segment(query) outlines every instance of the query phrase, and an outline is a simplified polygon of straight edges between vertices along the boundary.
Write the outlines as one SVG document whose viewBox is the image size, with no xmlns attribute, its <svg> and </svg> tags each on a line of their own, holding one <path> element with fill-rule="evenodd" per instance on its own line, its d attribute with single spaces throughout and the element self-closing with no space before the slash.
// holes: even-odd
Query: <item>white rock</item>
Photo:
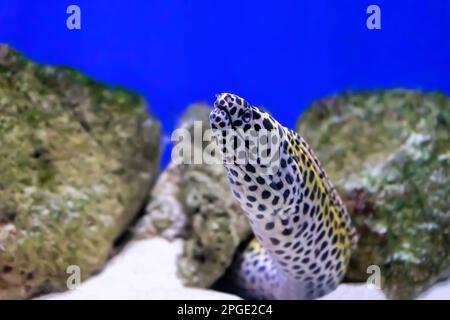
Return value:
<svg viewBox="0 0 450 320">
<path fill-rule="evenodd" d="M 133 241 L 127 245 L 121 253 L 112 259 L 101 273 L 89 279 L 76 289 L 61 293 L 52 294 L 39 297 L 39 299 L 69 299 L 73 300 L 82 299 L 110 299 L 114 300 L 127 299 L 137 299 L 141 300 L 154 299 L 240 299 L 235 296 L 211 290 L 188 288 L 184 287 L 176 275 L 176 256 L 181 252 L 182 242 L 178 240 L 172 243 L 160 238 L 154 238 L 145 240 Z"/>
</svg>

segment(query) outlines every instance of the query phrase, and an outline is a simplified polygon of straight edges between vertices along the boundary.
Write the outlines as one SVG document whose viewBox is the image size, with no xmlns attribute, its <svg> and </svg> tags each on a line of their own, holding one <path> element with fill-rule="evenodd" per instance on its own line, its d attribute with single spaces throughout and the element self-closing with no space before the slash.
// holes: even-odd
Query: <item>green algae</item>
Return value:
<svg viewBox="0 0 450 320">
<path fill-rule="evenodd" d="M 137 95 L 122 89 L 111 89 L 71 69 L 39 65 L 34 63 L 7 46 L 0 46 L 0 298 L 27 298 L 43 292 L 66 290 L 67 267 L 74 264 L 80 267 L 83 280 L 102 268 L 111 250 L 114 240 L 121 234 L 138 212 L 146 198 L 150 185 L 158 170 L 159 154 L 159 123 L 147 114 L 144 101 Z"/>
<path fill-rule="evenodd" d="M 347 278 L 352 281 L 365 281 L 368 276 L 367 269 L 368 265 L 380 265 L 383 289 L 389 298 L 403 299 L 414 298 L 439 280 L 448 277 L 450 271 L 450 175 L 450 99 L 441 93 L 425 93 L 403 90 L 389 90 L 347 94 L 318 101 L 301 117 L 297 128 L 315 151 L 346 204 L 357 228 L 360 238 L 357 250 L 353 254 Z"/>
</svg>

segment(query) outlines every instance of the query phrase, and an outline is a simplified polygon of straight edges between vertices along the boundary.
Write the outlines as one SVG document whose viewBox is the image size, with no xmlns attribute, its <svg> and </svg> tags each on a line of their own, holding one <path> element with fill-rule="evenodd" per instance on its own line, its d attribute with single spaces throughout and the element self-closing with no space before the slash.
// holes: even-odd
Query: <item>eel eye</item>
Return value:
<svg viewBox="0 0 450 320">
<path fill-rule="evenodd" d="M 252 119 L 252 110 L 250 109 L 246 109 L 243 114 L 242 116 L 242 120 L 246 123 L 249 123 Z"/>
</svg>

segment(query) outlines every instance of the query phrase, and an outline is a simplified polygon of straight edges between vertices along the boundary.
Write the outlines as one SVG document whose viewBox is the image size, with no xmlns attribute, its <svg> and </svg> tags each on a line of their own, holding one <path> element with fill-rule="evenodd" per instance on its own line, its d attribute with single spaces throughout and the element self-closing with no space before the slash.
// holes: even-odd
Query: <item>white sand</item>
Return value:
<svg viewBox="0 0 450 320">
<path fill-rule="evenodd" d="M 385 300 L 386 298 L 381 290 L 373 289 L 370 288 L 364 284 L 341 284 L 336 290 L 325 296 L 321 299 L 328 300 L 340 300 L 344 299 L 361 300 Z M 417 298 L 420 300 L 450 300 L 450 280 L 439 283 L 434 286 L 422 294 Z"/>
<path fill-rule="evenodd" d="M 40 297 L 42 299 L 109 299 L 117 300 L 122 299 L 137 299 L 141 300 L 152 299 L 239 299 L 235 296 L 226 294 L 211 290 L 204 290 L 184 287 L 176 276 L 176 257 L 181 250 L 182 241 L 169 242 L 159 238 L 145 240 L 133 241 L 117 256 L 112 259 L 101 273 L 91 278 L 76 289 L 61 293 L 52 294 Z"/>
<path fill-rule="evenodd" d="M 239 299 L 235 296 L 211 290 L 194 289 L 184 287 L 176 276 L 176 267 L 175 263 L 176 257 L 181 251 L 182 242 L 178 240 L 171 243 L 159 238 L 133 241 L 117 256 L 112 259 L 101 273 L 89 279 L 78 288 L 62 293 L 52 294 L 40 297 L 40 299 L 166 299 Z M 364 284 L 342 284 L 334 291 L 322 298 L 326 300 L 336 300 L 349 299 L 362 300 L 385 299 L 384 294 L 379 290 L 370 288 Z M 435 286 L 420 296 L 419 299 L 450 299 L 450 280 Z"/>
</svg>

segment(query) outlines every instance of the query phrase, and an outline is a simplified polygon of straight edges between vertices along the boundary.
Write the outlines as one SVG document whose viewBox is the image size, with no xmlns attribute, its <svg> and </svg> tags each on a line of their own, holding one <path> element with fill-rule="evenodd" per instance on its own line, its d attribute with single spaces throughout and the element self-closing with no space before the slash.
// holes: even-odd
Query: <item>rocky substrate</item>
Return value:
<svg viewBox="0 0 450 320">
<path fill-rule="evenodd" d="M 400 299 L 414 298 L 441 279 L 446 279 L 450 274 L 450 186 L 450 99 L 442 93 L 423 93 L 406 90 L 388 90 L 346 94 L 318 101 L 302 115 L 297 128 L 314 149 L 347 206 L 360 238 L 357 250 L 353 253 L 346 279 L 353 281 L 365 281 L 368 275 L 367 270 L 372 264 L 380 267 L 383 290 L 389 298 Z"/>
<path fill-rule="evenodd" d="M 145 203 L 150 186 L 158 171 L 160 142 L 158 121 L 148 115 L 145 103 L 138 95 L 125 90 L 110 88 L 86 77 L 71 69 L 38 65 L 25 58 L 7 46 L 0 46 L 0 298 L 27 298 L 46 292 L 66 290 L 67 271 L 73 266 L 81 270 L 81 277 L 85 279 L 102 268 L 112 250 L 114 242 L 129 226 Z"/>
<path fill-rule="evenodd" d="M 142 238 L 160 235 L 169 240 L 178 238 L 184 240 L 183 249 L 177 260 L 177 272 L 185 285 L 193 287 L 207 288 L 213 285 L 226 271 L 232 262 L 237 249 L 240 244 L 251 236 L 251 231 L 246 219 L 239 205 L 232 196 L 228 184 L 225 171 L 222 164 L 193 164 L 194 156 L 196 152 L 202 153 L 210 144 L 202 140 L 194 140 L 194 131 L 201 138 L 210 127 L 208 117 L 211 109 L 204 105 L 194 105 L 188 108 L 179 123 L 178 128 L 183 128 L 191 134 L 189 139 L 181 139 L 174 145 L 174 150 L 191 150 L 189 163 L 178 163 L 173 160 L 159 177 L 152 192 L 145 216 L 141 219 L 134 230 L 137 238 Z"/>
</svg>

